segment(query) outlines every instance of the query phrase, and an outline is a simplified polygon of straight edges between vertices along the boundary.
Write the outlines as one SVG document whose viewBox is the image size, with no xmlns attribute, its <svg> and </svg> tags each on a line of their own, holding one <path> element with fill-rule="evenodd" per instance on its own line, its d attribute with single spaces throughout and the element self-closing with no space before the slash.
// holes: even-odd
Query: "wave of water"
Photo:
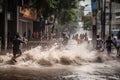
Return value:
<svg viewBox="0 0 120 80">
<path fill-rule="evenodd" d="M 46 66 L 59 65 L 63 64 L 61 65 L 81 65 L 83 63 L 90 62 L 101 61 L 105 59 L 107 59 L 105 55 L 104 58 L 102 53 L 102 55 L 97 53 L 95 50 L 91 50 L 87 48 L 91 48 L 89 47 L 91 46 L 86 43 L 88 42 L 84 42 L 78 45 L 76 41 L 71 39 L 66 46 L 61 46 L 56 43 L 57 44 L 55 44 L 50 48 L 49 49 L 46 45 L 43 50 L 43 47 L 39 46 L 35 48 L 33 48 L 24 52 L 21 57 L 20 56 L 17 60 L 18 62 L 14 65 L 23 66 Z M 0 58 L 0 65 L 7 65 L 12 64 L 11 61 L 12 54 L 8 53 L 5 55 L 1 55 Z"/>
</svg>

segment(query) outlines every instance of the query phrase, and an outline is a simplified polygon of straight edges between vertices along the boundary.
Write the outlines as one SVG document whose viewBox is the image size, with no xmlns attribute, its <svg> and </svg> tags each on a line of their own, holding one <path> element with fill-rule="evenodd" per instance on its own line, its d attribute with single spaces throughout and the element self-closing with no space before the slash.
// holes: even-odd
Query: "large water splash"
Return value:
<svg viewBox="0 0 120 80">
<path fill-rule="evenodd" d="M 78 45 L 76 41 L 71 39 L 66 46 L 61 46 L 56 43 L 50 48 L 45 47 L 44 51 L 41 46 L 39 46 L 35 48 L 33 48 L 30 50 L 25 51 L 22 56 L 17 59 L 18 63 L 17 61 L 16 65 L 30 66 L 29 65 L 39 66 L 43 65 L 45 66 L 49 66 L 61 64 L 66 65 L 75 65 L 75 64 L 79 65 L 83 63 L 83 62 L 87 62 L 92 61 L 95 59 L 96 53 L 97 52 L 93 51 L 89 52 L 91 51 L 85 47 L 89 45 L 85 42 L 82 43 Z M 0 61 L 2 66 L 3 65 L 10 64 L 10 59 L 11 61 L 12 54 L 6 53 L 8 54 L 0 56 Z"/>
</svg>

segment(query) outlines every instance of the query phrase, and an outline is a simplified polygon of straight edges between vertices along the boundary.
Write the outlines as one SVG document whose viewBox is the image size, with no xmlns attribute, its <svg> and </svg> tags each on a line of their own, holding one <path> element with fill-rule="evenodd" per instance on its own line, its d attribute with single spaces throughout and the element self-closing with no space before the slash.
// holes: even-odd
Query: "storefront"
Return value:
<svg viewBox="0 0 120 80">
<path fill-rule="evenodd" d="M 33 9 L 26 8 L 20 7 L 19 10 L 19 23 L 18 21 L 19 26 L 17 30 L 21 35 L 27 38 L 30 37 L 33 31 L 33 21 L 36 21 L 37 19 L 37 14 L 35 10 Z"/>
</svg>

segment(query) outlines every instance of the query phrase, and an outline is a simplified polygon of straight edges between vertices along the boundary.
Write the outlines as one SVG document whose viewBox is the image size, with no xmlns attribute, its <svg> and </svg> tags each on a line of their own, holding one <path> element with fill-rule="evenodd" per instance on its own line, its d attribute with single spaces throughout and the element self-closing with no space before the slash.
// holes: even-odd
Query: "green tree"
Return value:
<svg viewBox="0 0 120 80">
<path fill-rule="evenodd" d="M 91 15 L 87 15 L 85 16 L 84 25 L 84 29 L 87 29 L 85 30 L 90 29 L 91 29 L 92 25 L 92 19 Z"/>
<path fill-rule="evenodd" d="M 67 1 L 59 0 L 30 0 L 30 2 L 32 2 L 31 8 L 32 6 L 33 8 L 37 9 L 37 12 L 41 14 L 42 14 L 43 17 L 46 18 L 52 15 L 53 15 L 57 18 L 58 17 L 62 17 L 62 15 L 67 16 L 67 18 L 66 16 L 64 21 L 67 22 L 69 21 L 67 20 L 74 20 L 75 19 L 73 15 L 75 15 L 75 14 L 74 8 L 78 8 L 77 7 L 76 3 L 77 4 L 76 0 L 65 0 Z M 62 19 L 62 20 L 65 18 L 60 18 L 58 19 Z M 74 19 L 72 19 L 73 17 Z"/>
<path fill-rule="evenodd" d="M 29 2 L 26 2 L 30 4 L 27 6 L 35 9 L 36 9 L 38 14 L 38 18 L 42 19 L 41 18 L 42 15 L 43 24 L 44 22 L 45 24 L 45 20 L 52 15 L 54 16 L 54 22 L 57 20 L 59 24 L 65 25 L 68 24 L 73 21 L 75 22 L 77 19 L 76 9 L 78 8 L 78 4 L 77 0 L 64 0 L 66 1 L 60 0 L 26 0 Z"/>
</svg>

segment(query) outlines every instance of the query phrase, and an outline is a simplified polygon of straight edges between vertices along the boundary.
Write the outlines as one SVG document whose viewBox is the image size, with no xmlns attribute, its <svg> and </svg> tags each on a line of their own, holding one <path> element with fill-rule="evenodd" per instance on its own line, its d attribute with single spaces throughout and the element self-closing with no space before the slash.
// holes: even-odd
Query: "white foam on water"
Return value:
<svg viewBox="0 0 120 80">
<path fill-rule="evenodd" d="M 50 66 L 60 64 L 64 65 L 68 65 L 81 64 L 82 62 L 86 62 L 89 61 L 94 60 L 96 52 L 95 51 L 91 51 L 91 53 L 87 48 L 86 50 L 87 43 L 85 42 L 78 45 L 76 41 L 74 40 L 69 40 L 68 44 L 66 46 L 62 46 L 60 47 L 59 45 L 55 44 L 50 48 L 45 47 L 47 48 L 44 51 L 41 46 L 39 46 L 35 48 L 33 48 L 30 50 L 25 51 L 22 55 L 23 56 L 21 56 L 18 58 L 17 59 L 18 62 L 14 65 L 23 66 Z M 10 64 L 9 60 L 10 62 L 12 55 L 12 54 L 7 53 L 6 55 L 1 55 L 0 57 L 0 61 L 1 65 L 5 65 Z"/>
</svg>

